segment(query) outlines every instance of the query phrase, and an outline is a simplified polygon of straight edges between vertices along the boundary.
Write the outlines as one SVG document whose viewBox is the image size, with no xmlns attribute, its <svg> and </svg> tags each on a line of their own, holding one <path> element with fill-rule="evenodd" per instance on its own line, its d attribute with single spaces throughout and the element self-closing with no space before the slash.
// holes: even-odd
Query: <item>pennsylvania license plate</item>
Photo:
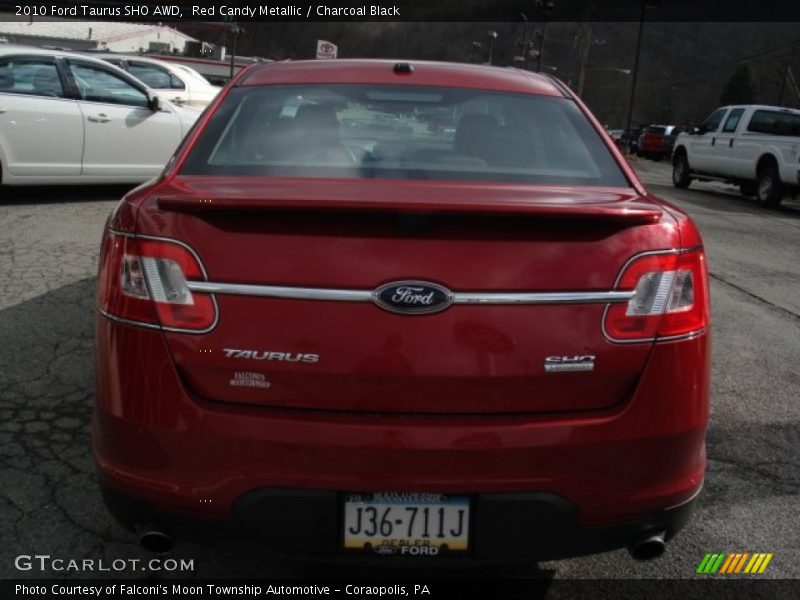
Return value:
<svg viewBox="0 0 800 600">
<path fill-rule="evenodd" d="M 421 493 L 374 493 L 370 494 L 347 494 L 344 499 L 344 549 L 351 551 L 359 551 L 387 555 L 418 556 L 431 556 L 450 553 L 463 553 L 469 550 L 470 503 L 468 497 Z"/>
</svg>

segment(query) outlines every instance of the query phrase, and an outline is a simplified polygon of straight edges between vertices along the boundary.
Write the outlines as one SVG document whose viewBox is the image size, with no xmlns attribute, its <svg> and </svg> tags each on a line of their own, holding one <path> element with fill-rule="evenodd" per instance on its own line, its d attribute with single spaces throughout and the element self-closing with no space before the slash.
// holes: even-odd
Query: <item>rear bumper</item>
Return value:
<svg viewBox="0 0 800 600">
<path fill-rule="evenodd" d="M 135 499 L 174 520 L 176 514 L 229 525 L 241 520 L 241 503 L 259 490 L 306 490 L 332 498 L 343 492 L 409 491 L 469 494 L 483 504 L 509 494 L 557 497 L 569 506 L 557 520 L 565 525 L 551 536 L 570 540 L 567 531 L 579 527 L 623 527 L 611 546 L 590 541 L 564 542 L 560 555 L 591 552 L 624 545 L 637 527 L 662 527 L 655 516 L 692 498 L 701 486 L 705 469 L 705 432 L 708 415 L 709 336 L 655 345 L 643 376 L 627 400 L 613 409 L 600 413 L 465 417 L 417 417 L 279 410 L 212 404 L 191 396 L 176 373 L 161 334 L 97 318 L 97 402 L 92 431 L 95 461 L 106 488 Z M 330 502 L 323 512 L 335 527 L 341 516 L 331 511 Z M 527 539 L 537 541 L 531 552 L 540 553 L 539 534 Z M 534 526 L 547 526 L 548 517 Z M 562 548 L 553 540 L 552 549 Z"/>
<path fill-rule="evenodd" d="M 104 486 L 103 495 L 108 509 L 122 524 L 133 530 L 136 524 L 159 524 L 177 539 L 224 546 L 237 546 L 286 557 L 298 557 L 334 562 L 419 563 L 421 558 L 344 552 L 340 549 L 341 495 L 335 492 L 292 489 L 261 489 L 250 492 L 235 502 L 231 520 L 214 521 L 172 512 Z M 634 520 L 594 526 L 578 526 L 578 507 L 560 496 L 544 493 L 517 493 L 513 494 L 483 494 L 473 497 L 472 504 L 475 513 L 469 552 L 459 555 L 439 555 L 434 560 L 438 563 L 519 563 L 557 559 L 607 551 L 625 547 L 648 534 L 663 532 L 668 541 L 686 525 L 694 508 L 696 496 L 677 506 L 664 509 Z"/>
<path fill-rule="evenodd" d="M 640 145 L 639 149 L 642 154 L 654 156 L 669 156 L 671 153 L 671 149 L 665 146 L 645 145 L 644 146 Z"/>
</svg>

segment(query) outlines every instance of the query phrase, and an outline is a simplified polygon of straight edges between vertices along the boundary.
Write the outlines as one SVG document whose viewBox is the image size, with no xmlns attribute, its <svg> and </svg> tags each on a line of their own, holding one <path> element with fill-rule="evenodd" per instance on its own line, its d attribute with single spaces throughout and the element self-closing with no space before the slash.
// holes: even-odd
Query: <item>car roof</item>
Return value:
<svg viewBox="0 0 800 600">
<path fill-rule="evenodd" d="M 12 44 L 2 44 L 0 47 L 0 57 L 19 55 L 24 56 L 41 56 L 60 57 L 78 59 L 97 64 L 117 72 L 125 79 L 132 80 L 149 92 L 152 92 L 151 88 L 115 65 L 86 54 L 75 52 Z"/>
<path fill-rule="evenodd" d="M 101 53 L 96 56 L 103 59 L 114 58 L 124 60 L 131 60 L 162 66 L 171 70 L 175 70 L 175 64 L 149 57 L 134 54 L 114 53 Z"/>
<path fill-rule="evenodd" d="M 767 110 L 795 114 L 800 114 L 800 110 L 793 108 L 781 106 L 769 105 L 753 104 L 747 105 L 742 104 L 738 105 L 728 105 L 720 107 L 720 109 L 734 109 L 739 108 L 746 109 L 751 108 L 755 110 Z"/>
<path fill-rule="evenodd" d="M 286 61 L 255 64 L 247 69 L 238 85 L 249 86 L 291 84 L 336 83 L 437 86 L 471 88 L 559 97 L 565 96 L 556 80 L 548 76 L 519 69 L 460 63 L 406 60 L 338 59 L 322 60 Z M 413 72 L 394 70 L 397 64 L 410 64 Z"/>
<path fill-rule="evenodd" d="M 84 59 L 104 65 L 109 64 L 96 58 L 92 55 L 88 55 L 84 53 L 70 51 L 51 48 L 42 48 L 31 46 L 12 44 L 2 44 L 0 47 L 0 57 L 4 56 L 15 55 L 40 56 L 53 56 L 80 59 Z"/>
</svg>

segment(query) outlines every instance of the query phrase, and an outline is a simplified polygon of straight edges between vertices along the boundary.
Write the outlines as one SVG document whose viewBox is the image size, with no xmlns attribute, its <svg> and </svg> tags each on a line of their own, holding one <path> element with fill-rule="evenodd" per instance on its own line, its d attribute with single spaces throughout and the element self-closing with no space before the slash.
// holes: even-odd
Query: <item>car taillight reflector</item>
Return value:
<svg viewBox="0 0 800 600">
<path fill-rule="evenodd" d="M 186 280 L 205 280 L 203 270 L 196 257 L 189 249 L 175 242 L 137 238 L 107 232 L 103 242 L 99 275 L 99 293 L 98 302 L 100 309 L 111 316 L 149 326 L 160 326 L 172 330 L 198 332 L 208 330 L 216 321 L 216 307 L 212 295 L 190 292 Z"/>
<path fill-rule="evenodd" d="M 629 303 L 609 306 L 605 316 L 604 329 L 609 339 L 621 341 L 636 341 L 678 337 L 698 332 L 706 328 L 709 321 L 709 305 L 706 263 L 702 249 L 697 249 L 688 252 L 644 255 L 631 261 L 620 276 L 616 289 L 636 292 Z"/>
</svg>

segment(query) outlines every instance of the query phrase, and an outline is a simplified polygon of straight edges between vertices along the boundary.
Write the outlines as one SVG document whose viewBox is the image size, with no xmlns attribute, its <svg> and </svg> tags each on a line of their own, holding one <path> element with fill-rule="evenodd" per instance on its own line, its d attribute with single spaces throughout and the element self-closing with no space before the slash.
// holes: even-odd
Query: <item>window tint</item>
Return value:
<svg viewBox="0 0 800 600">
<path fill-rule="evenodd" d="M 178 64 L 174 64 L 173 66 L 182 72 L 187 74 L 194 78 L 200 82 L 206 85 L 210 85 L 208 80 L 201 74 L 193 68 Z"/>
<path fill-rule="evenodd" d="M 718 129 L 728 109 L 722 108 L 712 113 L 706 120 L 703 124 L 707 129 L 708 132 L 716 132 Z"/>
<path fill-rule="evenodd" d="M 56 66 L 53 61 L 45 58 L 11 58 L 0 63 L 0 93 L 8 93 L 23 94 L 50 97 L 65 97 L 64 90 Z"/>
<path fill-rule="evenodd" d="M 723 128 L 723 132 L 731 133 L 736 131 L 742 116 L 744 112 L 743 108 L 732 109 L 727 119 Z"/>
<path fill-rule="evenodd" d="M 243 86 L 232 90 L 201 136 L 182 172 L 189 174 L 273 175 L 278 176 L 470 180 L 624 186 L 629 185 L 598 135 L 574 103 L 568 99 L 451 88 L 361 85 L 331 85 L 323 86 Z"/>
<path fill-rule="evenodd" d="M 115 73 L 97 66 L 85 64 L 76 64 L 72 63 L 70 68 L 75 79 L 82 98 L 87 101 L 91 101 L 140 107 L 148 107 L 149 103 L 147 95 L 142 91 Z"/>
<path fill-rule="evenodd" d="M 154 65 L 139 62 L 129 61 L 129 73 L 153 89 L 184 89 L 184 85 L 182 81 L 165 69 Z"/>
<path fill-rule="evenodd" d="M 785 112 L 762 110 L 758 110 L 754 114 L 749 123 L 748 130 L 754 132 L 766 133 L 772 135 L 795 136 L 800 136 L 800 114 Z"/>
</svg>

